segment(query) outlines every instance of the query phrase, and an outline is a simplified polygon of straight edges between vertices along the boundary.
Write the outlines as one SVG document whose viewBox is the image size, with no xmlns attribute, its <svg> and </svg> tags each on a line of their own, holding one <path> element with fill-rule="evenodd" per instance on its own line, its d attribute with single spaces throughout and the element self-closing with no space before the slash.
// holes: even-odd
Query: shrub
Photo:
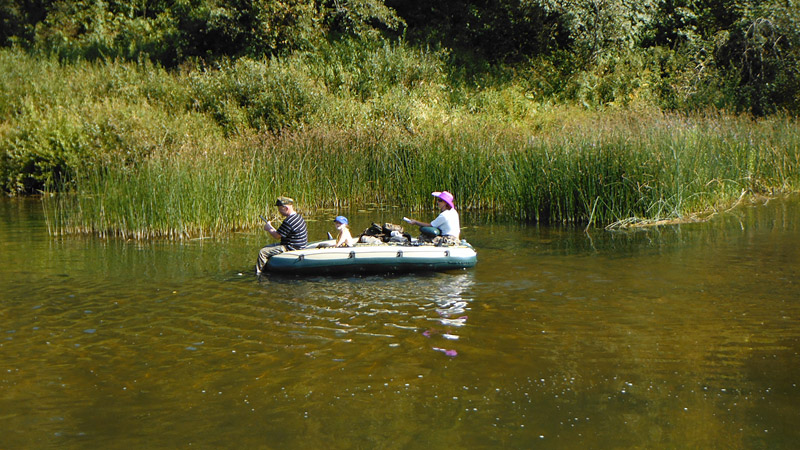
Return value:
<svg viewBox="0 0 800 450">
<path fill-rule="evenodd" d="M 277 59 L 258 61 L 245 58 L 236 61 L 222 63 L 215 69 L 192 73 L 190 79 L 192 96 L 197 109 L 209 113 L 229 133 L 241 133 L 246 128 L 265 129 L 272 132 L 301 127 L 306 123 L 321 101 L 323 92 L 307 74 L 290 65 L 283 64 Z"/>
</svg>

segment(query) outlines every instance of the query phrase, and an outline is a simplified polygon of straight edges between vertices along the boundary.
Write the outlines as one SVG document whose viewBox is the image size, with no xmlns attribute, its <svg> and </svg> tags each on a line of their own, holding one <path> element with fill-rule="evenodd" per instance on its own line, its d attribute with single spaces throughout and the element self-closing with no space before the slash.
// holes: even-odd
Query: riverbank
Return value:
<svg viewBox="0 0 800 450">
<path fill-rule="evenodd" d="M 744 193 L 796 191 L 800 185 L 800 129 L 796 118 L 777 116 L 758 119 L 716 112 L 688 114 L 666 113 L 642 100 L 621 107 L 612 105 L 594 109 L 534 101 L 515 83 L 496 83 L 485 87 L 450 84 L 436 55 L 387 46 L 367 50 L 355 60 L 376 67 L 367 79 L 350 79 L 352 55 L 330 55 L 330 60 L 240 61 L 214 69 L 169 72 L 149 64 L 111 63 L 65 65 L 7 50 L 0 51 L 2 71 L 0 143 L 3 149 L 0 173 L 8 191 L 59 193 L 45 201 L 51 232 L 114 235 L 134 238 L 203 236 L 259 227 L 258 214 L 268 212 L 277 195 L 292 195 L 306 213 L 371 204 L 394 205 L 413 210 L 429 207 L 431 191 L 446 189 L 454 193 L 459 209 L 488 211 L 524 222 L 576 222 L 602 226 L 632 217 L 653 220 L 669 220 L 732 204 Z"/>
</svg>

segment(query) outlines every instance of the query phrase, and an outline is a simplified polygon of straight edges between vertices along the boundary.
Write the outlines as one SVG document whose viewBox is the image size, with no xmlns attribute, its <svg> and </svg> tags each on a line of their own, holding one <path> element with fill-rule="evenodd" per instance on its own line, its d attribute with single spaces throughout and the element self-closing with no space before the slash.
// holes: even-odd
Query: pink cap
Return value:
<svg viewBox="0 0 800 450">
<path fill-rule="evenodd" d="M 455 207 L 454 202 L 454 198 L 452 194 L 447 191 L 444 191 L 440 192 L 433 192 L 432 195 L 442 200 L 446 203 L 452 208 L 454 208 Z"/>
</svg>

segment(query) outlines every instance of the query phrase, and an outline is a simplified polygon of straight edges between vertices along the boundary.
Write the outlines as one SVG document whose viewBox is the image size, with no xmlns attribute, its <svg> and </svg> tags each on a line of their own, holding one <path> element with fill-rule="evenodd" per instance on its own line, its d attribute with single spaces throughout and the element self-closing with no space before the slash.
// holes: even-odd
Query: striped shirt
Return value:
<svg viewBox="0 0 800 450">
<path fill-rule="evenodd" d="M 303 218 L 299 214 L 294 213 L 284 219 L 277 231 L 281 236 L 281 245 L 285 246 L 290 250 L 297 250 L 306 246 L 308 242 L 308 236 L 306 224 Z"/>
</svg>

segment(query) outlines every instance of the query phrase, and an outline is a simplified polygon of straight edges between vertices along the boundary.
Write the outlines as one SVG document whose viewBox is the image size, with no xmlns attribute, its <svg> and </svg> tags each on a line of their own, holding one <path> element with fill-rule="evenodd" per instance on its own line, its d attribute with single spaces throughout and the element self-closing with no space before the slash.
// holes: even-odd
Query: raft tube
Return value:
<svg viewBox="0 0 800 450">
<path fill-rule="evenodd" d="M 427 271 L 446 271 L 464 269 L 474 267 L 477 261 L 477 254 L 473 247 L 464 241 L 460 245 L 446 246 L 436 246 L 428 244 L 410 245 L 385 244 L 381 245 L 357 244 L 353 247 L 325 247 L 326 243 L 331 246 L 335 241 L 323 241 L 315 243 L 304 249 L 285 252 L 271 257 L 266 264 L 267 271 L 275 273 L 304 274 L 355 273 L 385 273 Z"/>
</svg>

